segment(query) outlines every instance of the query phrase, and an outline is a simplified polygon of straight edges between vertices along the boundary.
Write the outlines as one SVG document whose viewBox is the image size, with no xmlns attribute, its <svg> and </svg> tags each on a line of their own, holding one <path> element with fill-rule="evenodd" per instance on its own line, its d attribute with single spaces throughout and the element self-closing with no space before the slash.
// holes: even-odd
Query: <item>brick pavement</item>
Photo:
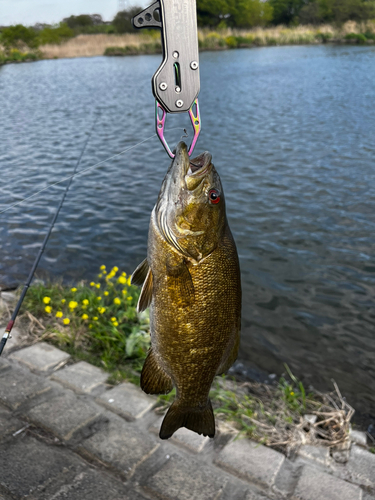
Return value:
<svg viewBox="0 0 375 500">
<path fill-rule="evenodd" d="M 245 439 L 236 439 L 236 434 L 224 424 L 219 424 L 216 439 L 205 438 L 182 428 L 169 441 L 161 441 L 157 436 L 161 419 L 153 410 L 156 400 L 131 384 L 125 383 L 112 387 L 106 384 L 107 373 L 85 362 L 72 363 L 67 354 L 47 344 L 40 343 L 13 352 L 0 359 L 0 500 L 20 499 L 43 500 L 148 500 L 375 500 L 375 455 L 364 449 L 363 433 L 354 434 L 348 462 L 344 464 L 334 461 L 327 449 L 304 446 L 292 461 L 274 450 Z"/>
</svg>

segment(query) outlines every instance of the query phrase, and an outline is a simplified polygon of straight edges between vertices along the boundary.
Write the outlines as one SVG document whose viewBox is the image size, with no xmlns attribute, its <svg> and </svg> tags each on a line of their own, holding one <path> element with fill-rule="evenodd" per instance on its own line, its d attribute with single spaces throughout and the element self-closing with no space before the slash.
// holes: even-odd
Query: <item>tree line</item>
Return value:
<svg viewBox="0 0 375 500">
<path fill-rule="evenodd" d="M 220 29 L 228 27 L 233 28 L 250 28 L 258 26 L 282 25 L 293 26 L 300 24 L 316 24 L 328 23 L 340 25 L 349 20 L 360 21 L 375 19 L 375 0 L 197 0 L 197 17 L 199 26 Z M 32 48 L 36 48 L 45 44 L 55 44 L 60 43 L 80 34 L 93 34 L 98 33 L 117 34 L 133 32 L 131 18 L 141 11 L 142 7 L 133 7 L 117 13 L 112 21 L 106 23 L 99 14 L 71 16 L 64 19 L 59 24 L 54 26 L 39 24 L 32 27 L 26 27 L 21 24 L 14 26 L 0 28 L 0 43 L 6 47 L 14 47 L 22 43 Z"/>
</svg>

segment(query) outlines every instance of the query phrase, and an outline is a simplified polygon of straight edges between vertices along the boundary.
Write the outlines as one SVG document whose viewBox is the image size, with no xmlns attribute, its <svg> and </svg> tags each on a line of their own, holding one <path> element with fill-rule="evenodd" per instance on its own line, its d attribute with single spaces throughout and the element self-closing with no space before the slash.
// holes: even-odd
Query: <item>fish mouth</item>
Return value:
<svg viewBox="0 0 375 500">
<path fill-rule="evenodd" d="M 189 161 L 189 168 L 186 174 L 190 177 L 201 177 L 208 173 L 211 168 L 212 155 L 206 151 L 195 158 Z"/>
</svg>

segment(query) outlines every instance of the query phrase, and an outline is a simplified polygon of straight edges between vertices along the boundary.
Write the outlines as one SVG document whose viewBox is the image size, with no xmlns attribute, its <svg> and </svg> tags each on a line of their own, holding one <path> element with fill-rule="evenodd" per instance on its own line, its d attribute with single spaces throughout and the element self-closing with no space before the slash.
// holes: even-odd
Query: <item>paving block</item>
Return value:
<svg viewBox="0 0 375 500">
<path fill-rule="evenodd" d="M 260 492 L 252 491 L 254 490 L 249 490 L 246 495 L 245 499 L 243 500 L 270 500 L 270 498 L 264 494 Z"/>
<path fill-rule="evenodd" d="M 139 465 L 156 451 L 156 449 L 160 446 L 153 437 L 138 429 L 132 423 L 126 422 L 119 417 L 108 412 L 105 416 L 108 417 L 108 421 L 101 430 L 97 432 L 83 442 L 80 448 L 81 452 L 85 455 L 96 458 L 105 463 L 119 470 L 124 478 L 128 479 L 132 476 Z"/>
<path fill-rule="evenodd" d="M 289 498 L 294 491 L 297 483 L 300 476 L 303 465 L 294 463 L 287 458 L 283 463 L 277 475 L 275 482 L 273 486 L 273 491 L 282 496 Z"/>
<path fill-rule="evenodd" d="M 13 409 L 17 409 L 22 404 L 51 389 L 50 383 L 44 379 L 20 368 L 12 367 L 12 369 L 4 371 L 1 375 L 0 394 L 0 401 L 5 405 Z"/>
<path fill-rule="evenodd" d="M 77 458 L 71 453 L 64 449 L 57 447 L 52 447 L 40 442 L 35 439 L 23 434 L 9 441 L 5 442 L 0 446 L 0 467 L 1 473 L 0 480 L 0 484 L 16 498 L 29 496 L 44 484 L 48 483 L 64 470 L 68 471 L 80 464 L 82 460 Z"/>
<path fill-rule="evenodd" d="M 213 470 L 208 466 L 198 462 L 190 458 L 182 457 L 176 454 L 172 454 L 171 456 L 167 455 L 167 459 L 163 466 L 155 473 L 149 476 L 141 486 L 151 495 L 151 498 L 166 500 L 215 500 L 219 498 L 227 480 L 220 473 Z"/>
<path fill-rule="evenodd" d="M 351 430 L 349 434 L 351 441 L 363 447 L 366 447 L 367 445 L 367 437 L 365 432 L 363 432 L 355 430 Z"/>
<path fill-rule="evenodd" d="M 1 358 L 0 356 L 0 371 L 5 370 L 9 368 L 10 368 L 11 364 L 10 363 L 7 359 L 2 356 Z"/>
<path fill-rule="evenodd" d="M 109 375 L 99 368 L 84 361 L 82 361 L 75 364 L 68 366 L 61 370 L 59 370 L 52 375 L 52 379 L 78 392 L 85 393 L 89 393 L 99 385 L 105 383 Z"/>
<path fill-rule="evenodd" d="M 182 446 L 196 453 L 201 452 L 206 445 L 210 440 L 210 438 L 200 435 L 196 433 L 185 428 L 179 428 L 173 435 L 170 441 Z M 160 430 L 161 425 L 164 417 L 162 417 L 149 429 L 154 433 L 158 435 Z"/>
<path fill-rule="evenodd" d="M 145 500 L 143 496 L 123 485 L 120 481 L 108 476 L 101 471 L 88 468 L 81 470 L 65 472 L 56 480 L 34 496 L 29 500 L 125 500 Z"/>
<path fill-rule="evenodd" d="M 130 383 L 123 383 L 119 385 L 101 395 L 97 400 L 97 401 L 118 414 L 129 420 L 140 418 L 155 406 L 156 400 L 147 395 L 138 387 Z"/>
<path fill-rule="evenodd" d="M 311 460 L 328 467 L 330 460 L 330 453 L 328 447 L 324 447 L 308 445 L 302 445 L 298 451 L 298 455 L 309 460 Z"/>
<path fill-rule="evenodd" d="M 359 487 L 325 473 L 319 470 L 309 466 L 305 466 L 298 481 L 295 491 L 292 497 L 293 500 L 362 500 L 362 492 Z"/>
<path fill-rule="evenodd" d="M 41 342 L 19 350 L 11 354 L 10 358 L 18 361 L 28 367 L 29 369 L 41 372 L 46 372 L 60 367 L 67 362 L 70 357 L 70 355 L 51 345 Z"/>
<path fill-rule="evenodd" d="M 346 465 L 346 469 L 349 475 L 348 478 L 353 482 L 360 485 L 371 488 L 375 490 L 375 454 L 372 453 L 358 446 L 353 445 L 351 451 L 349 459 Z"/>
<path fill-rule="evenodd" d="M 272 449 L 246 439 L 238 439 L 225 446 L 218 456 L 215 460 L 216 464 L 226 469 L 232 473 L 249 481 L 269 487 L 273 485 L 277 475 L 282 465 L 285 460 L 285 456 L 278 452 Z"/>
<path fill-rule="evenodd" d="M 70 440 L 76 432 L 97 420 L 101 416 L 102 412 L 100 407 L 90 401 L 83 401 L 79 399 L 70 391 L 67 391 L 62 394 L 50 400 L 35 407 L 28 412 L 28 418 L 36 424 L 41 426 L 50 431 L 60 438 L 66 441 Z"/>
<path fill-rule="evenodd" d="M 6 436 L 23 428 L 26 424 L 13 416 L 11 412 L 1 405 L 0 406 L 0 440 Z"/>
</svg>

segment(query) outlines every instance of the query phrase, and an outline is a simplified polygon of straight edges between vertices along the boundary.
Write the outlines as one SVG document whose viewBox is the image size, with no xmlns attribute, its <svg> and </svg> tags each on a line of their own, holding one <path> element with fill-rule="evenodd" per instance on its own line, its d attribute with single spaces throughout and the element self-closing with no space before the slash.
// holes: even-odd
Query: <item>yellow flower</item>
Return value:
<svg viewBox="0 0 375 500">
<path fill-rule="evenodd" d="M 99 301 L 103 298 L 99 296 L 95 299 Z"/>
<path fill-rule="evenodd" d="M 120 298 L 116 297 L 114 300 L 114 304 L 119 305 L 121 304 L 121 302 Z"/>
<path fill-rule="evenodd" d="M 84 320 L 87 320 L 89 318 L 87 314 L 84 314 L 80 317 Z"/>
<path fill-rule="evenodd" d="M 98 278 L 102 278 L 102 274 L 100 274 L 99 273 Z"/>
<path fill-rule="evenodd" d="M 99 289 L 101 285 L 99 284 L 101 283 L 99 283 L 95 285 L 97 289 L 98 288 Z"/>
<path fill-rule="evenodd" d="M 107 273 L 104 269 L 103 274 L 103 275 L 107 274 Z"/>
<path fill-rule="evenodd" d="M 122 294 L 126 295 L 128 293 L 126 289 L 123 289 L 122 292 Z"/>
<path fill-rule="evenodd" d="M 117 318 L 116 317 L 112 317 L 110 318 L 112 322 L 118 321 L 117 320 Z"/>
<path fill-rule="evenodd" d="M 95 286 L 95 282 L 90 282 L 90 286 Z"/>
<path fill-rule="evenodd" d="M 126 272 L 123 272 L 122 275 L 124 277 L 126 277 L 127 276 Z"/>
<path fill-rule="evenodd" d="M 130 297 L 129 295 L 127 298 L 128 301 L 131 301 L 132 299 L 131 295 Z"/>
<path fill-rule="evenodd" d="M 108 296 L 109 294 L 108 290 L 107 292 L 106 290 L 104 293 L 105 296 Z"/>
<path fill-rule="evenodd" d="M 67 325 L 70 323 L 70 319 L 68 318 L 64 318 L 63 321 L 64 324 Z"/>
<path fill-rule="evenodd" d="M 116 328 L 118 326 L 118 322 L 116 320 L 114 323 L 113 321 L 113 324 Z"/>
<path fill-rule="evenodd" d="M 79 304 L 75 301 L 70 301 L 69 304 L 69 308 L 72 309 L 76 308 L 78 305 Z"/>
<path fill-rule="evenodd" d="M 65 304 L 66 300 L 67 299 L 62 299 L 61 302 L 63 304 Z"/>
<path fill-rule="evenodd" d="M 89 306 L 89 300 L 87 299 L 85 299 L 82 301 L 83 305 L 87 306 L 88 304 Z"/>
<path fill-rule="evenodd" d="M 115 273 L 111 272 L 106 276 L 106 280 L 108 281 L 112 279 L 114 277 Z"/>
<path fill-rule="evenodd" d="M 94 316 L 96 317 L 93 317 L 93 320 L 96 321 L 98 320 L 98 317 Z"/>
<path fill-rule="evenodd" d="M 105 312 L 106 308 L 105 307 L 101 307 L 99 308 L 98 309 L 99 313 L 102 314 Z"/>
<path fill-rule="evenodd" d="M 59 318 L 61 318 L 63 316 L 63 312 L 61 311 L 57 311 L 56 313 L 56 317 Z"/>
<path fill-rule="evenodd" d="M 52 312 L 52 307 L 51 306 L 47 306 L 46 305 L 45 310 L 48 314 Z"/>
<path fill-rule="evenodd" d="M 128 286 L 132 285 L 131 284 L 131 277 L 130 275 L 127 281 Z"/>
<path fill-rule="evenodd" d="M 46 296 L 46 297 L 43 298 L 43 301 L 45 304 L 49 304 L 51 300 L 51 298 Z"/>
<path fill-rule="evenodd" d="M 125 277 L 121 276 L 118 278 L 118 282 L 121 284 L 126 284 L 127 281 Z"/>
<path fill-rule="evenodd" d="M 118 271 L 118 267 L 116 266 L 113 267 L 111 272 L 117 273 L 116 272 Z"/>
<path fill-rule="evenodd" d="M 91 324 L 89 324 L 89 329 L 92 329 L 93 327 L 93 325 Z"/>
<path fill-rule="evenodd" d="M 292 390 L 290 393 L 291 396 L 294 396 L 295 394 Z"/>
<path fill-rule="evenodd" d="M 100 270 L 103 271 L 107 268 L 105 267 L 107 266 L 103 265 L 101 267 L 100 265 Z"/>
<path fill-rule="evenodd" d="M 77 288 L 73 288 L 72 287 L 71 292 L 76 292 L 77 290 Z"/>
</svg>

